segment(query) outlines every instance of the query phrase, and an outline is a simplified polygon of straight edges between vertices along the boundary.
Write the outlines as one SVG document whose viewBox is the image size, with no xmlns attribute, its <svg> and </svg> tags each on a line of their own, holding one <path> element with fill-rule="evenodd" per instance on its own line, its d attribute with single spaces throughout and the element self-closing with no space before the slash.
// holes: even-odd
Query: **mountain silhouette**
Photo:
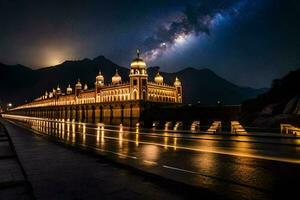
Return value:
<svg viewBox="0 0 300 200">
<path fill-rule="evenodd" d="M 278 114 L 283 112 L 285 107 L 293 98 L 298 98 L 299 100 L 300 90 L 299 84 L 300 76 L 300 69 L 296 69 L 298 70 L 291 71 L 287 74 L 281 78 L 273 80 L 271 88 L 266 92 L 259 95 L 255 98 L 251 99 L 248 100 L 243 103 L 243 110 L 247 112 L 258 112 L 262 110 L 264 108 L 269 105 L 276 105 L 276 110 L 275 114 Z"/>
<path fill-rule="evenodd" d="M 87 59 L 72 61 L 66 61 L 58 65 L 35 70 L 21 65 L 10 65 L 0 64 L 0 72 L 1 76 L 0 83 L 2 87 L 0 89 L 0 101 L 5 103 L 12 102 L 15 104 L 20 104 L 31 101 L 35 98 L 42 95 L 46 90 L 50 91 L 59 85 L 63 92 L 69 83 L 73 87 L 79 78 L 82 84 L 87 84 L 89 88 L 93 88 L 95 79 L 100 70 L 104 75 L 106 84 L 111 83 L 111 77 L 115 74 L 115 70 L 118 69 L 123 81 L 129 81 L 129 68 L 119 66 L 103 56 L 99 56 L 93 59 Z M 265 89 L 255 89 L 247 87 L 240 87 L 222 78 L 209 69 L 201 69 L 187 68 L 174 73 L 160 72 L 164 77 L 165 82 L 172 85 L 176 76 L 182 81 L 184 96 L 184 103 L 191 103 L 200 102 L 204 104 L 214 104 L 219 100 L 225 104 L 240 104 L 244 99 L 252 98 L 265 91 Z M 149 81 L 153 81 L 155 75 L 160 67 L 148 67 Z"/>
<path fill-rule="evenodd" d="M 260 127 L 267 127 L 278 128 L 283 123 L 287 124 L 291 124 L 298 127 L 300 126 L 300 120 L 299 116 L 300 112 L 300 89 L 299 85 L 300 75 L 300 69 L 296 69 L 298 70 L 291 71 L 287 74 L 281 78 L 273 80 L 271 88 L 266 92 L 259 95 L 255 98 L 244 101 L 242 105 L 242 114 L 241 121 L 249 126 Z"/>
</svg>

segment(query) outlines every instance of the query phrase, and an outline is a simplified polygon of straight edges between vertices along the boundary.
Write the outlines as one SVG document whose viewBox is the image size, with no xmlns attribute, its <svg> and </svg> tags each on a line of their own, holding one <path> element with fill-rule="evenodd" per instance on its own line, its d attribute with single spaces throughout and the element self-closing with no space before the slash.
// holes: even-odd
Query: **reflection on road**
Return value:
<svg viewBox="0 0 300 200">
<path fill-rule="evenodd" d="M 163 131 L 158 131 L 143 129 L 138 126 L 132 128 L 121 126 L 111 126 L 100 123 L 96 124 L 78 123 L 68 120 L 52 120 L 37 118 L 21 117 L 13 116 L 12 118 L 41 133 L 57 139 L 67 144 L 89 148 L 120 160 L 127 164 L 136 166 L 143 169 L 187 183 L 211 189 L 232 197 L 232 194 L 241 195 L 249 199 L 256 198 L 266 198 L 268 194 L 272 194 L 273 186 L 291 178 L 300 178 L 300 138 L 294 137 L 254 137 L 250 135 L 239 136 L 233 135 L 217 135 L 184 133 Z M 285 170 L 282 170 L 282 165 L 284 165 Z"/>
</svg>

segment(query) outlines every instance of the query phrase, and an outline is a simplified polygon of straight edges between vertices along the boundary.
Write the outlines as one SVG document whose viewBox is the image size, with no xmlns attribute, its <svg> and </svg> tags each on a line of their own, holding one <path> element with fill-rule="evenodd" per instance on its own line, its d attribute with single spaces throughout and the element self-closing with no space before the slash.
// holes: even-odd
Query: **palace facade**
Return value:
<svg viewBox="0 0 300 200">
<path fill-rule="evenodd" d="M 158 72 L 153 81 L 148 80 L 147 68 L 146 64 L 142 58 L 140 58 L 139 51 L 137 51 L 137 57 L 133 59 L 130 65 L 129 82 L 123 82 L 122 79 L 117 70 L 114 76 L 113 76 L 110 84 L 105 84 L 104 81 L 105 77 L 100 71 L 96 77 L 93 89 L 88 89 L 87 85 L 82 86 L 80 80 L 76 83 L 74 87 L 68 86 L 64 92 L 59 86 L 50 92 L 45 92 L 45 94 L 31 102 L 12 109 L 12 111 L 47 110 L 59 107 L 79 109 L 79 112 L 85 112 L 85 107 L 81 111 L 82 105 L 92 105 L 91 112 L 92 117 L 97 118 L 96 114 L 97 108 L 101 109 L 100 118 L 115 117 L 139 118 L 142 110 L 141 106 L 148 103 L 153 104 L 175 104 L 182 103 L 182 86 L 180 81 L 176 76 L 173 85 L 166 84 L 162 75 Z M 71 110 L 69 115 L 68 113 L 64 114 L 64 118 L 80 118 L 77 114 L 73 116 Z M 105 111 L 107 104 L 110 107 Z M 90 115 L 87 113 L 85 118 Z M 130 110 L 128 107 L 130 104 Z"/>
</svg>

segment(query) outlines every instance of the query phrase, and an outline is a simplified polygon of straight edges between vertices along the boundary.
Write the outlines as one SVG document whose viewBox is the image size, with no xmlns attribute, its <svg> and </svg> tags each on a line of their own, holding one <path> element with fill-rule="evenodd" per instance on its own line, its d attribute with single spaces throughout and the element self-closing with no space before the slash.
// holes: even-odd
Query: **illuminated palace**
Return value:
<svg viewBox="0 0 300 200">
<path fill-rule="evenodd" d="M 12 112 L 20 114 L 39 117 L 71 119 L 71 120 L 100 122 L 109 120 L 109 123 L 122 123 L 127 119 L 138 121 L 143 110 L 150 105 L 156 105 L 175 104 L 182 103 L 182 86 L 180 80 L 176 77 L 173 85 L 166 84 L 162 75 L 158 72 L 152 82 L 148 80 L 147 68 L 146 64 L 140 56 L 137 50 L 137 57 L 133 59 L 130 65 L 129 82 L 124 83 L 117 70 L 115 74 L 112 78 L 112 82 L 108 85 L 104 83 L 105 76 L 99 72 L 95 79 L 95 89 L 88 89 L 87 85 L 82 86 L 79 79 L 74 88 L 69 85 L 64 93 L 59 86 L 51 92 L 47 92 L 42 96 L 27 104 L 12 109 Z"/>
</svg>

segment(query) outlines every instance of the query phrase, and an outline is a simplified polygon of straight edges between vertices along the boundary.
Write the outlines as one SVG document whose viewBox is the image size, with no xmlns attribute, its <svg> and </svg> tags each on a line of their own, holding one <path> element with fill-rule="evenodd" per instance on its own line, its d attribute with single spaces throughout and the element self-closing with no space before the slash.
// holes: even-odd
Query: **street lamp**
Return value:
<svg viewBox="0 0 300 200">
<path fill-rule="evenodd" d="M 12 108 L 12 103 L 8 103 L 7 106 L 7 110 L 10 110 L 11 106 Z"/>
</svg>

